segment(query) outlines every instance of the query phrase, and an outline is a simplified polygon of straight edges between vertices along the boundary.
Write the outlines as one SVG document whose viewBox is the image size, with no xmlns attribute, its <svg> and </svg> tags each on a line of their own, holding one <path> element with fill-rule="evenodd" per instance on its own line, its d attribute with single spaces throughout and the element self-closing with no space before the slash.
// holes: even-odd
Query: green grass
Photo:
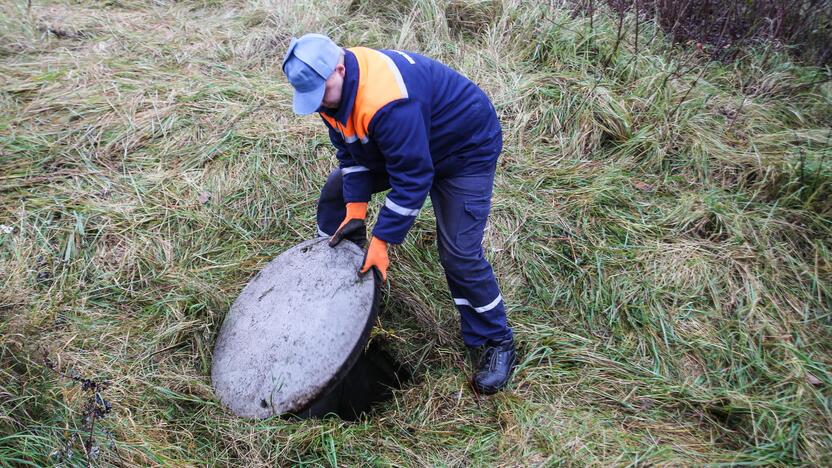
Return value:
<svg viewBox="0 0 832 468">
<path fill-rule="evenodd" d="M 70 444 L 74 453 L 63 464 L 84 465 L 83 390 L 43 366 L 43 351 L 65 371 L 112 383 L 102 394 L 114 405 L 112 413 L 96 423 L 97 464 L 137 465 L 495 465 L 571 465 L 832 464 L 832 89 L 822 70 L 803 67 L 774 50 L 753 50 L 734 63 L 714 63 L 694 50 L 679 49 L 642 21 L 637 45 L 631 16 L 616 47 L 616 19 L 599 12 L 592 22 L 565 9 L 514 0 L 495 2 L 420 0 L 331 2 L 267 0 L 157 2 L 85 0 L 49 3 L 2 0 L 0 23 L 0 261 L 0 465 L 59 463 L 51 454 Z M 386 335 L 418 379 L 361 421 L 241 421 L 222 408 L 210 387 L 211 351 L 225 313 L 247 280 L 280 251 L 315 235 L 315 198 L 336 160 L 320 121 L 291 114 L 291 90 L 278 67 L 289 37 L 309 31 L 325 31 L 341 44 L 407 48 L 441 59 L 476 81 L 494 99 L 506 137 L 484 246 L 502 287 L 521 352 L 521 364 L 508 392 L 476 400 L 469 388 L 457 318 L 438 260 L 432 211 L 424 210 L 404 244 L 392 250 L 391 281 L 377 333 Z"/>
</svg>

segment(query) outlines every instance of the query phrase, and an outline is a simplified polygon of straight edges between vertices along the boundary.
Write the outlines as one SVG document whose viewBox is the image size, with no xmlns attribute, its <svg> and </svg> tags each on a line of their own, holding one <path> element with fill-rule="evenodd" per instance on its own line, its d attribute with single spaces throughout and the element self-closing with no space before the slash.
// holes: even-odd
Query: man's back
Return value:
<svg viewBox="0 0 832 468">
<path fill-rule="evenodd" d="M 341 134 L 345 148 L 358 164 L 378 170 L 385 164 L 384 149 L 378 145 L 382 135 L 394 135 L 422 120 L 426 140 L 410 151 L 428 151 L 438 176 L 461 169 L 463 159 L 488 153 L 489 147 L 498 154 L 502 144 L 500 125 L 493 107 L 485 93 L 467 78 L 439 62 L 419 54 L 393 50 L 377 50 L 359 47 L 347 49 L 345 60 L 347 71 L 342 108 L 322 114 L 329 127 Z"/>
<path fill-rule="evenodd" d="M 416 53 L 383 50 L 392 58 L 401 71 L 412 97 L 425 103 L 430 116 L 429 136 L 431 153 L 437 158 L 442 159 L 452 154 L 463 156 L 473 151 L 481 151 L 484 146 L 497 144 L 501 137 L 500 125 L 493 107 L 485 93 L 471 81 L 456 71 L 437 61 Z"/>
</svg>

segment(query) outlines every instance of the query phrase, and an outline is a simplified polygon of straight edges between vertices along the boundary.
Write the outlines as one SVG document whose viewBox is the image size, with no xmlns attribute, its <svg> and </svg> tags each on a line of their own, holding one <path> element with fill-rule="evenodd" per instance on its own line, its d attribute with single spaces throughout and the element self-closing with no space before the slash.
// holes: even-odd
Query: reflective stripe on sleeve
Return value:
<svg viewBox="0 0 832 468">
<path fill-rule="evenodd" d="M 386 198 L 385 203 L 385 207 L 386 207 L 394 212 L 403 216 L 417 216 L 421 209 L 411 209 L 403 207 L 397 204 L 388 198 Z"/>
</svg>

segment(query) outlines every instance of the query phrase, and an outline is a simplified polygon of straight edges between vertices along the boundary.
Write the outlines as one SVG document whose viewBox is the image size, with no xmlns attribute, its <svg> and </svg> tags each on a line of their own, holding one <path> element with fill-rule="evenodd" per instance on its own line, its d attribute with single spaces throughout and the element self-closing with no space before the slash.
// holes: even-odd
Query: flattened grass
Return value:
<svg viewBox="0 0 832 468">
<path fill-rule="evenodd" d="M 42 366 L 44 350 L 64 370 L 112 383 L 105 392 L 114 412 L 95 425 L 100 464 L 372 464 L 390 465 L 829 464 L 832 450 L 830 395 L 830 311 L 832 307 L 830 88 L 821 70 L 802 67 L 771 51 L 751 51 L 735 63 L 720 64 L 671 44 L 644 22 L 636 44 L 634 18 L 628 17 L 619 36 L 616 19 L 599 12 L 592 21 L 559 6 L 543 7 L 525 2 L 402 1 L 393 3 L 244 1 L 230 2 L 106 2 L 5 4 L 0 27 L 0 361 L 0 464 L 84 464 L 83 391 Z M 469 390 L 457 319 L 437 257 L 432 212 L 424 209 L 405 243 L 392 251 L 391 281 L 377 333 L 385 335 L 418 379 L 362 421 L 239 421 L 221 407 L 211 392 L 209 374 L 213 342 L 225 312 L 246 281 L 280 251 L 313 235 L 316 194 L 335 162 L 321 123 L 291 114 L 289 88 L 278 68 L 288 37 L 317 29 L 346 45 L 407 48 L 440 58 L 478 82 L 490 94 L 502 119 L 505 137 L 485 246 L 502 286 L 521 350 L 521 363 L 509 392 L 478 400 Z"/>
</svg>

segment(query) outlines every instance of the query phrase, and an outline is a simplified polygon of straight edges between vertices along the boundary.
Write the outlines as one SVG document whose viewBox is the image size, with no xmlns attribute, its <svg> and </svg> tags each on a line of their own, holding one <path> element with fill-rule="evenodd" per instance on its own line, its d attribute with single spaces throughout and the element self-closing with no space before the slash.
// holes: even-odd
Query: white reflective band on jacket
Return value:
<svg viewBox="0 0 832 468">
<path fill-rule="evenodd" d="M 385 207 L 403 216 L 417 216 L 421 209 L 411 209 L 403 207 L 397 204 L 388 198 L 386 198 L 385 203 Z"/>
</svg>

